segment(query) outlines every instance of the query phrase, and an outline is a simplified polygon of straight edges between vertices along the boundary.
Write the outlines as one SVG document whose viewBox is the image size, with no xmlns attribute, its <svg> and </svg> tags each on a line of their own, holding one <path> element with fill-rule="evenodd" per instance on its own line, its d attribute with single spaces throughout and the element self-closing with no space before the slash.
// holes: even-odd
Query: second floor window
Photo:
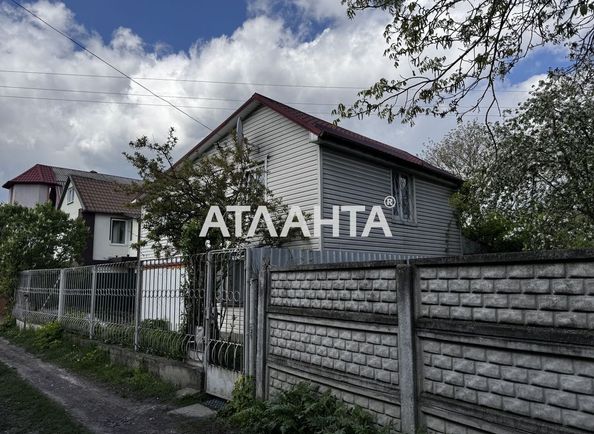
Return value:
<svg viewBox="0 0 594 434">
<path fill-rule="evenodd" d="M 397 171 L 392 171 L 392 185 L 393 195 L 396 200 L 396 203 L 393 212 L 395 216 L 404 221 L 412 221 L 414 218 L 414 198 L 412 184 L 412 177 L 408 174 Z"/>
<path fill-rule="evenodd" d="M 69 204 L 73 203 L 74 199 L 74 191 L 73 187 L 70 187 L 69 189 L 68 187 L 66 199 L 67 204 Z"/>
</svg>

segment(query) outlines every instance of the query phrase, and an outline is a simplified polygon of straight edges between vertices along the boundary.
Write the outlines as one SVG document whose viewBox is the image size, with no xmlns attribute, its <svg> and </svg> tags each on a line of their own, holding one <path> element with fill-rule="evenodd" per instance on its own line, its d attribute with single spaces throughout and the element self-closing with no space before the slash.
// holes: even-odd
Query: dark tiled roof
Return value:
<svg viewBox="0 0 594 434">
<path fill-rule="evenodd" d="M 51 166 L 52 169 L 55 175 L 57 182 L 63 187 L 66 183 L 67 180 L 70 175 L 75 175 L 93 179 L 129 184 L 138 181 L 135 179 L 101 173 L 94 171 L 85 171 L 73 169 Z"/>
<path fill-rule="evenodd" d="M 216 136 L 222 128 L 239 115 L 242 111 L 255 102 L 265 106 L 277 112 L 321 138 L 326 138 L 351 145 L 355 149 L 363 151 L 371 151 L 390 156 L 407 165 L 433 174 L 439 177 L 458 183 L 463 182 L 460 178 L 421 159 L 403 150 L 372 139 L 318 118 L 259 94 L 257 92 L 226 120 L 214 130 L 183 157 L 188 157 Z"/>
<path fill-rule="evenodd" d="M 74 186 L 85 211 L 110 214 L 118 214 L 136 218 L 140 218 L 140 210 L 129 206 L 134 197 L 123 190 L 123 186 L 131 184 L 128 182 L 123 182 L 111 180 L 99 179 L 94 177 L 70 175 L 70 179 Z"/>
<path fill-rule="evenodd" d="M 4 184 L 3 188 L 10 188 L 12 185 L 25 183 L 32 184 L 40 184 L 55 185 L 63 188 L 67 180 L 70 175 L 76 175 L 94 179 L 123 183 L 128 184 L 136 181 L 135 179 L 95 172 L 96 171 L 87 171 L 37 164 L 36 165 Z"/>
<path fill-rule="evenodd" d="M 36 165 L 4 184 L 3 187 L 8 189 L 15 184 L 36 184 L 57 185 L 59 184 L 51 167 L 37 163 Z"/>
</svg>

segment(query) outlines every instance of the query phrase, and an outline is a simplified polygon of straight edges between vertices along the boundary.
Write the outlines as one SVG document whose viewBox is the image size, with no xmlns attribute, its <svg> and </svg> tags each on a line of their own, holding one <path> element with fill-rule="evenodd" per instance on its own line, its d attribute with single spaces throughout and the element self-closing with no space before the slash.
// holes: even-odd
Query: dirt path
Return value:
<svg viewBox="0 0 594 434">
<path fill-rule="evenodd" d="M 180 433 L 176 427 L 179 419 L 166 414 L 168 407 L 160 404 L 147 404 L 123 398 L 104 388 L 39 359 L 22 349 L 11 344 L 4 339 L 0 337 L 0 361 L 16 369 L 20 376 L 48 397 L 62 405 L 72 416 L 91 431 L 97 433 Z"/>
</svg>

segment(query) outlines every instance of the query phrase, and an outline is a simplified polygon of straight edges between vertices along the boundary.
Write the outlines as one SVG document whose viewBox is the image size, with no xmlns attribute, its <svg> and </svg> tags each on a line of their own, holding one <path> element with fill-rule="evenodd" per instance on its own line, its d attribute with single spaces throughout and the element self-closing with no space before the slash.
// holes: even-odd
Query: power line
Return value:
<svg viewBox="0 0 594 434">
<path fill-rule="evenodd" d="M 25 7 L 15 0 L 10 0 L 10 1 L 53 30 L 62 36 L 68 39 L 73 43 L 88 53 L 120 74 L 150 93 L 150 94 L 166 103 L 186 116 L 199 124 L 205 128 L 212 131 L 211 128 L 164 98 L 160 96 L 125 73 L 110 63 L 88 49 L 83 45 L 65 33 L 55 27 Z"/>
<path fill-rule="evenodd" d="M 160 77 L 135 77 L 136 79 L 141 80 L 167 81 L 182 82 L 188 82 L 212 84 L 235 85 L 263 86 L 270 87 L 308 88 L 323 89 L 361 90 L 364 86 L 360 87 L 352 86 L 330 86 L 324 85 L 302 84 L 274 83 L 245 82 L 225 81 L 194 79 L 172 78 Z M 98 78 L 121 79 L 123 77 L 112 75 L 86 74 L 76 73 L 54 72 L 31 71 L 17 70 L 10 70 L 0 69 L 0 72 L 7 73 L 13 73 L 30 74 L 43 75 L 66 76 Z"/>
<path fill-rule="evenodd" d="M 16 95 L 0 95 L 0 98 L 8 98 L 28 100 L 58 101 L 63 102 L 88 103 L 110 104 L 125 105 L 129 105 L 161 107 L 170 107 L 166 104 L 147 103 L 120 101 L 90 100 L 82 99 L 73 99 L 30 96 Z M 222 107 L 192 106 L 190 105 L 181 105 L 178 107 L 196 109 L 219 110 L 225 110 L 232 111 L 236 108 Z M 331 112 L 312 112 L 308 111 L 307 113 L 311 115 L 331 115 Z M 466 114 L 467 117 L 484 117 L 484 114 Z M 502 115 L 489 114 L 490 117 L 506 117 Z M 447 117 L 451 117 L 456 116 L 453 114 L 448 114 Z"/>
<path fill-rule="evenodd" d="M 47 91 L 71 93 L 81 93 L 106 95 L 129 96 L 148 97 L 153 95 L 148 94 L 144 94 L 121 92 L 102 91 L 84 90 L 72 89 L 35 87 L 25 86 L 0 85 L 1 88 L 20 90 L 32 90 Z M 244 99 L 222 98 L 195 96 L 173 95 L 161 95 L 164 97 L 172 98 L 201 100 L 235 102 L 245 102 L 249 97 Z M 327 103 L 305 102 L 285 102 L 285 104 L 292 105 L 303 105 L 326 106 L 331 106 L 333 107 L 338 105 L 338 103 Z"/>
<path fill-rule="evenodd" d="M 84 90 L 72 89 L 35 87 L 25 86 L 0 85 L 0 88 L 19 90 L 29 90 L 55 92 L 92 94 L 105 95 L 127 96 L 146 97 L 153 96 L 149 94 L 144 94 L 120 92 Z M 187 99 L 213 101 L 236 102 L 245 102 L 248 98 L 243 99 L 223 98 L 196 96 L 172 95 L 163 95 L 164 97 L 180 99 Z M 339 103 L 326 103 L 304 102 L 282 102 L 287 105 L 305 105 L 320 106 L 337 107 Z M 499 106 L 500 109 L 514 109 L 518 107 L 503 106 Z M 465 106 L 457 106 L 461 109 L 467 109 L 473 107 Z M 185 107 L 181 105 L 177 105 L 180 107 Z"/>
<path fill-rule="evenodd" d="M 180 82 L 201 83 L 210 84 L 241 85 L 274 87 L 303 88 L 348 90 L 355 90 L 359 91 L 368 87 L 368 85 L 362 86 L 332 86 L 324 85 L 302 84 L 274 83 L 247 82 L 231 81 L 222 81 L 198 79 L 173 78 L 159 77 L 135 77 L 136 80 L 150 80 L 157 81 Z M 90 74 L 59 72 L 48 72 L 38 71 L 18 70 L 0 69 L 0 73 L 30 74 L 35 75 L 66 76 L 90 78 L 124 79 L 124 77 L 113 75 Z M 529 90 L 499 90 L 496 92 L 505 93 L 529 93 Z M 480 90 L 472 90 L 478 92 L 483 92 Z"/>
</svg>

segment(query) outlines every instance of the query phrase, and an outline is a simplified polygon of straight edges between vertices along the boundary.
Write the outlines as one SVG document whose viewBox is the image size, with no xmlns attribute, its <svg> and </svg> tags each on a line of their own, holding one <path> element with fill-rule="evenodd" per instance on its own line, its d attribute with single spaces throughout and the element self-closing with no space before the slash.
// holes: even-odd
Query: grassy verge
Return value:
<svg viewBox="0 0 594 434">
<path fill-rule="evenodd" d="M 13 433 L 28 433 L 33 432 L 41 434 L 51 434 L 59 432 L 63 434 L 76 433 L 88 433 L 86 429 L 71 419 L 64 409 L 50 400 L 19 377 L 15 370 L 1 363 L 0 364 L 0 432 Z"/>
<path fill-rule="evenodd" d="M 161 380 L 152 374 L 142 369 L 132 369 L 122 365 L 111 363 L 108 353 L 104 350 L 92 344 L 81 346 L 69 341 L 59 324 L 51 323 L 36 331 L 30 330 L 20 330 L 13 325 L 0 326 L 0 335 L 44 360 L 58 365 L 71 371 L 107 385 L 118 394 L 124 397 L 131 397 L 137 399 L 149 399 L 162 401 L 177 405 L 189 404 L 200 401 L 202 397 L 194 397 L 176 401 L 175 396 L 176 387 Z"/>
</svg>

